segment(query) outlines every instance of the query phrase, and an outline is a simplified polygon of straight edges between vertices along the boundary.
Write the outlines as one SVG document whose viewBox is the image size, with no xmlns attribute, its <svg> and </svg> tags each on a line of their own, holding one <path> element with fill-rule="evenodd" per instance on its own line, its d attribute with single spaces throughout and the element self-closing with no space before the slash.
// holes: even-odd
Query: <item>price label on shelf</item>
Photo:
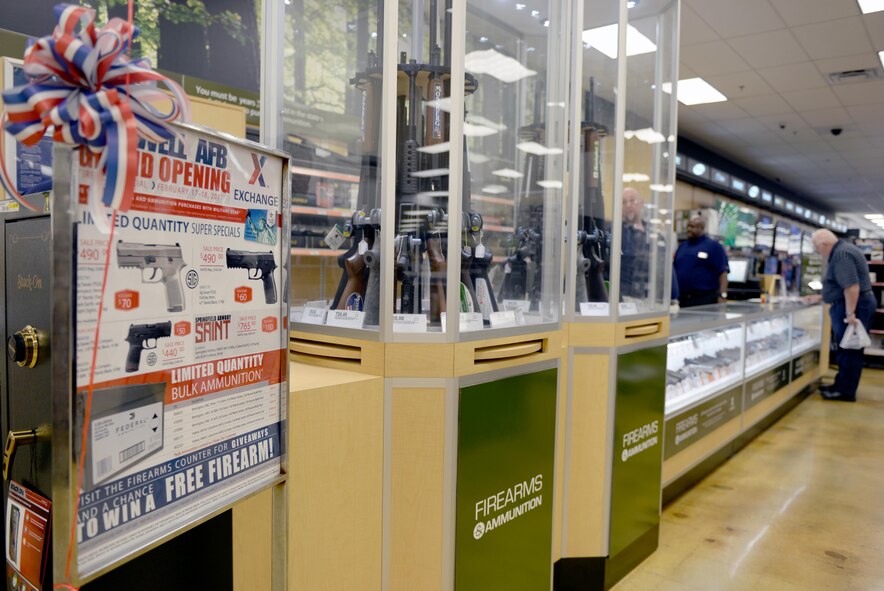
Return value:
<svg viewBox="0 0 884 591">
<path fill-rule="evenodd" d="M 422 314 L 393 314 L 393 328 L 395 332 L 423 333 L 427 332 L 428 321 L 426 315 Z"/>
<path fill-rule="evenodd" d="M 325 323 L 328 310 L 323 308 L 317 308 L 309 307 L 304 309 L 303 314 L 301 318 L 301 322 L 308 324 L 321 325 Z"/>
<path fill-rule="evenodd" d="M 326 322 L 326 326 L 331 326 L 347 328 L 363 328 L 365 313 L 360 311 L 350 310 L 331 310 L 328 314 Z"/>
</svg>

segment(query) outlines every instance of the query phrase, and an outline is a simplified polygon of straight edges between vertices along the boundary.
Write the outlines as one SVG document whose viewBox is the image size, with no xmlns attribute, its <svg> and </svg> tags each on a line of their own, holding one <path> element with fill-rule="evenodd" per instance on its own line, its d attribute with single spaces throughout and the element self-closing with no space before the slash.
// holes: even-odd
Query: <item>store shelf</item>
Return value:
<svg viewBox="0 0 884 591">
<path fill-rule="evenodd" d="M 745 375 L 747 379 L 765 370 L 772 368 L 785 361 L 790 359 L 791 355 L 788 350 L 785 352 L 773 357 L 768 358 L 763 362 L 750 367 L 747 364 L 745 371 Z"/>
<path fill-rule="evenodd" d="M 734 374 L 723 379 L 711 382 L 699 388 L 693 390 L 688 394 L 684 394 L 674 399 L 674 403 L 667 399 L 666 408 L 666 419 L 695 404 L 699 403 L 715 395 L 725 391 L 735 385 L 741 383 L 743 377 L 740 372 L 735 372 Z"/>
<path fill-rule="evenodd" d="M 292 174 L 296 174 L 313 177 L 324 178 L 355 183 L 357 183 L 361 180 L 359 176 L 343 173 L 334 172 L 295 166 L 291 166 L 290 169 Z"/>
<path fill-rule="evenodd" d="M 291 248 L 291 256 L 304 256 L 327 257 L 335 257 L 347 251 L 344 250 L 318 249 L 309 248 Z"/>
<path fill-rule="evenodd" d="M 871 334 L 882 335 L 884 335 L 884 330 L 878 329 L 872 329 L 868 332 Z"/>
<path fill-rule="evenodd" d="M 325 208 L 295 205 L 291 207 L 292 214 L 309 215 L 342 218 L 347 219 L 353 215 L 353 210 L 342 208 Z"/>
<path fill-rule="evenodd" d="M 884 357 L 884 349 L 880 348 L 867 347 L 863 350 L 865 355 L 873 356 Z"/>
</svg>

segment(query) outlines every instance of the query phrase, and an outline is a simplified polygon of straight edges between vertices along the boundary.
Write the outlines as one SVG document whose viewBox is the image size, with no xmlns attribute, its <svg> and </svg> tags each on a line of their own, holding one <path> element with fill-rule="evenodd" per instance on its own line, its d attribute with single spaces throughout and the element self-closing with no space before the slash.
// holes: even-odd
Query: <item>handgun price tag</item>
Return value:
<svg viewBox="0 0 884 591">
<path fill-rule="evenodd" d="M 328 310 L 324 308 L 320 308 L 306 307 L 303 312 L 300 321 L 307 324 L 321 325 L 325 323 Z"/>
<path fill-rule="evenodd" d="M 582 316 L 608 316 L 610 313 L 610 305 L 606 302 L 580 302 L 580 312 Z"/>
<path fill-rule="evenodd" d="M 340 248 L 346 240 L 342 230 L 339 224 L 335 224 L 323 240 L 332 250 L 336 250 Z"/>
<path fill-rule="evenodd" d="M 519 325 L 518 322 L 516 312 L 511 310 L 506 311 L 492 312 L 490 316 L 490 323 L 492 328 L 497 328 L 514 327 Z"/>
<path fill-rule="evenodd" d="M 638 314 L 638 309 L 637 304 L 634 302 L 621 302 L 618 307 L 620 315 Z"/>
<path fill-rule="evenodd" d="M 423 333 L 427 332 L 428 322 L 427 316 L 423 314 L 393 314 L 393 330 L 396 332 L 419 333 Z"/>
<path fill-rule="evenodd" d="M 346 328 L 362 328 L 364 323 L 365 316 L 365 312 L 353 310 L 330 310 L 327 316 L 326 325 L 330 326 Z"/>
</svg>

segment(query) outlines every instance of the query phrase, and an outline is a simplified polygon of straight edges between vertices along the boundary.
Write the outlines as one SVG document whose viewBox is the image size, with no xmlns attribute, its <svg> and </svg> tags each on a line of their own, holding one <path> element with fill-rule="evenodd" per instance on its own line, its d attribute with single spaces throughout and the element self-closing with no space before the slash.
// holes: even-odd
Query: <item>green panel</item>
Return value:
<svg viewBox="0 0 884 591">
<path fill-rule="evenodd" d="M 700 404 L 666 419 L 665 428 L 664 459 L 667 459 L 698 441 L 739 415 L 742 410 L 742 384 L 704 401 Z"/>
<path fill-rule="evenodd" d="M 456 508 L 455 591 L 488 591 L 494 589 L 512 591 L 549 589 L 551 580 L 552 515 L 557 391 L 557 369 L 550 369 L 460 389 Z"/>
<path fill-rule="evenodd" d="M 791 362 L 787 361 L 779 366 L 764 372 L 746 381 L 746 385 L 744 405 L 744 409 L 750 408 L 778 391 L 790 383 L 790 370 Z"/>
<path fill-rule="evenodd" d="M 804 354 L 792 360 L 792 379 L 793 381 L 805 374 L 814 370 L 819 364 L 820 355 L 819 351 L 814 350 Z"/>
<path fill-rule="evenodd" d="M 619 355 L 617 363 L 617 385 L 615 407 L 611 501 L 610 554 L 612 558 L 642 537 L 648 531 L 658 526 L 660 506 L 666 363 L 666 345 Z"/>
</svg>

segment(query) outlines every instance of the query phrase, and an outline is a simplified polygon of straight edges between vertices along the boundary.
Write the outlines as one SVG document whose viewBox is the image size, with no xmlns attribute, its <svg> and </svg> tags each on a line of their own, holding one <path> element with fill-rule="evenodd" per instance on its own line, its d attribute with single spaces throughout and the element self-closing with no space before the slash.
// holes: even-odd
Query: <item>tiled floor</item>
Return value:
<svg viewBox="0 0 884 591">
<path fill-rule="evenodd" d="M 828 402 L 813 394 L 698 485 L 663 509 L 659 549 L 615 587 L 614 591 L 670 590 L 675 591 L 867 591 L 884 590 L 884 371 L 865 370 L 857 403 Z"/>
</svg>

